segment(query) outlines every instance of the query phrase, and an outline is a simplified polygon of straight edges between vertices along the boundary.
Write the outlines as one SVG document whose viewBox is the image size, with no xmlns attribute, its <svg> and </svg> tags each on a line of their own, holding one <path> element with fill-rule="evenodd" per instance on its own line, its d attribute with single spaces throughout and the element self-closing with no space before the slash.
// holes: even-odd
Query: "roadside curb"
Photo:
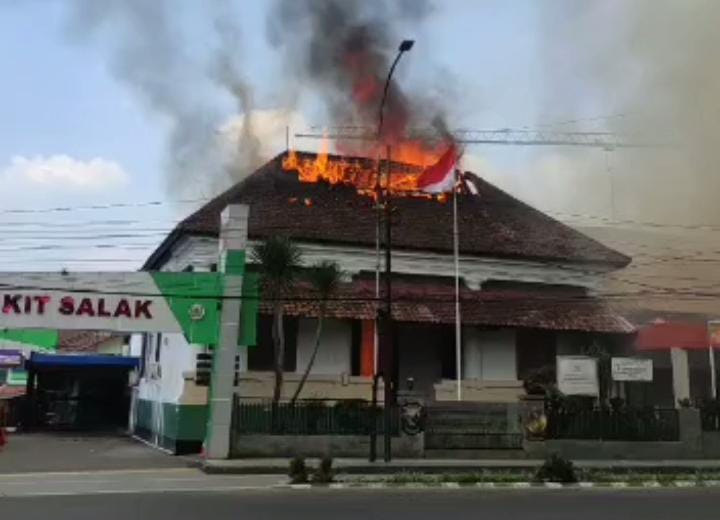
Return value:
<svg viewBox="0 0 720 520">
<path fill-rule="evenodd" d="M 453 490 L 482 489 L 494 490 L 505 489 L 545 489 L 549 490 L 572 489 L 649 489 L 674 488 L 720 487 L 720 480 L 699 480 L 695 481 L 681 480 L 663 482 L 655 480 L 632 482 L 623 481 L 613 482 L 588 482 L 566 483 L 546 482 L 542 483 L 532 482 L 478 482 L 474 483 L 454 482 L 410 482 L 402 483 L 380 482 L 342 482 L 327 484 L 281 484 L 275 487 L 299 490 L 324 489 L 342 490 L 347 489 L 449 489 Z"/>
</svg>

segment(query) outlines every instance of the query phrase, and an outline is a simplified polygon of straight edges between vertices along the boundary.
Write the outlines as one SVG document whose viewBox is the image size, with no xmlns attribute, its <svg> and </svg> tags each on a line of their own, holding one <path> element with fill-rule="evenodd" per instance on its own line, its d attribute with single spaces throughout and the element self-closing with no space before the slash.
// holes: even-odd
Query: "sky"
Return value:
<svg viewBox="0 0 720 520">
<path fill-rule="evenodd" d="M 94 3 L 80 0 L 0 0 L 0 264 L 0 270 L 137 269 L 174 223 L 228 184 L 227 179 L 210 179 L 212 173 L 197 167 L 179 177 L 173 171 L 168 149 L 178 122 L 157 108 L 164 103 L 182 103 L 196 95 L 199 107 L 226 124 L 244 115 L 232 97 L 206 82 L 203 58 L 218 44 L 202 4 L 188 0 L 174 1 L 179 30 L 169 42 L 178 49 L 176 62 L 150 70 L 151 80 L 177 86 L 178 100 L 157 100 L 127 80 L 128 63 L 122 63 L 126 77 L 118 72 L 117 49 L 122 45 L 124 16 L 112 10 L 121 0 Z M 490 129 L 515 128 L 601 131 L 618 114 L 613 91 L 588 88 L 589 77 L 566 56 L 548 51 L 548 31 L 563 34 L 574 21 L 552 13 L 575 13 L 566 0 L 435 0 L 433 10 L 422 23 L 399 23 L 396 31 L 417 43 L 397 69 L 399 84 L 446 92 L 447 119 L 453 128 Z M 467 147 L 465 165 L 516 196 L 567 221 L 579 215 L 611 220 L 638 219 L 632 199 L 623 195 L 623 163 L 619 153 L 594 150 L 539 150 L 522 147 L 493 148 Z M 266 38 L 267 18 L 274 1 L 245 0 L 223 3 L 238 30 L 237 48 L 229 52 L 251 94 L 257 130 L 265 159 L 285 149 L 285 124 L 298 133 L 312 124 L 326 124 L 320 102 L 312 91 L 298 89 L 279 51 Z M 588 95 L 564 96 L 549 78 L 562 78 L 562 85 Z M 291 147 L 313 150 L 318 142 L 292 138 Z M 91 30 L 77 28 L 88 20 L 104 20 Z"/>
</svg>

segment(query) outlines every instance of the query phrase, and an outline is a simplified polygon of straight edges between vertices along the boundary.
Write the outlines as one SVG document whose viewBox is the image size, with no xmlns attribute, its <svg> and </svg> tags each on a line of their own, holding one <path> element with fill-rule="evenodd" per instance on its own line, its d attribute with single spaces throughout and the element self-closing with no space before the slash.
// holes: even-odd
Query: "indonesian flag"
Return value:
<svg viewBox="0 0 720 520">
<path fill-rule="evenodd" d="M 452 192 L 455 184 L 455 169 L 460 156 L 457 147 L 453 142 L 445 153 L 440 157 L 436 163 L 425 169 L 419 177 L 417 183 L 419 190 L 430 193 Z"/>
</svg>

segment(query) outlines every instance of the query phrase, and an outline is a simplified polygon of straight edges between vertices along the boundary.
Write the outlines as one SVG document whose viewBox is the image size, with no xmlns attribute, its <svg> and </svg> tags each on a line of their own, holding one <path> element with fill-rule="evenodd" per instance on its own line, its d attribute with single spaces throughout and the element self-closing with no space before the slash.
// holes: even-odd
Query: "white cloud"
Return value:
<svg viewBox="0 0 720 520">
<path fill-rule="evenodd" d="M 94 158 L 86 161 L 73 158 L 67 155 L 60 155 L 30 157 L 18 156 L 13 157 L 8 166 L 0 170 L 0 179 L 5 182 L 40 188 L 59 188 L 64 190 L 83 191 L 102 191 L 119 187 L 126 184 L 128 180 L 128 175 L 118 163 L 102 158 Z"/>
</svg>

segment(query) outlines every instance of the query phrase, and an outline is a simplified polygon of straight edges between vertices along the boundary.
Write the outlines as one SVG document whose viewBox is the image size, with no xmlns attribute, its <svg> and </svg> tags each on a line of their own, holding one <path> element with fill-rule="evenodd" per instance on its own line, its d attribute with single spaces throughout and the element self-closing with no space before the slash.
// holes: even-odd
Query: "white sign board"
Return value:
<svg viewBox="0 0 720 520">
<path fill-rule="evenodd" d="M 115 273 L 42 273 L 0 272 L 0 329 L 99 330 L 126 332 L 153 332 L 184 333 L 198 343 L 212 344 L 216 340 L 219 308 L 217 298 L 220 294 L 220 279 L 216 273 L 153 273 L 145 272 Z"/>
<path fill-rule="evenodd" d="M 615 381 L 634 381 L 653 382 L 653 364 L 651 359 L 629 358 L 612 358 L 611 363 L 612 379 Z"/>
<path fill-rule="evenodd" d="M 559 391 L 566 395 L 574 395 L 597 396 L 599 392 L 597 362 L 595 358 L 584 356 L 557 356 L 557 382 Z"/>
</svg>

